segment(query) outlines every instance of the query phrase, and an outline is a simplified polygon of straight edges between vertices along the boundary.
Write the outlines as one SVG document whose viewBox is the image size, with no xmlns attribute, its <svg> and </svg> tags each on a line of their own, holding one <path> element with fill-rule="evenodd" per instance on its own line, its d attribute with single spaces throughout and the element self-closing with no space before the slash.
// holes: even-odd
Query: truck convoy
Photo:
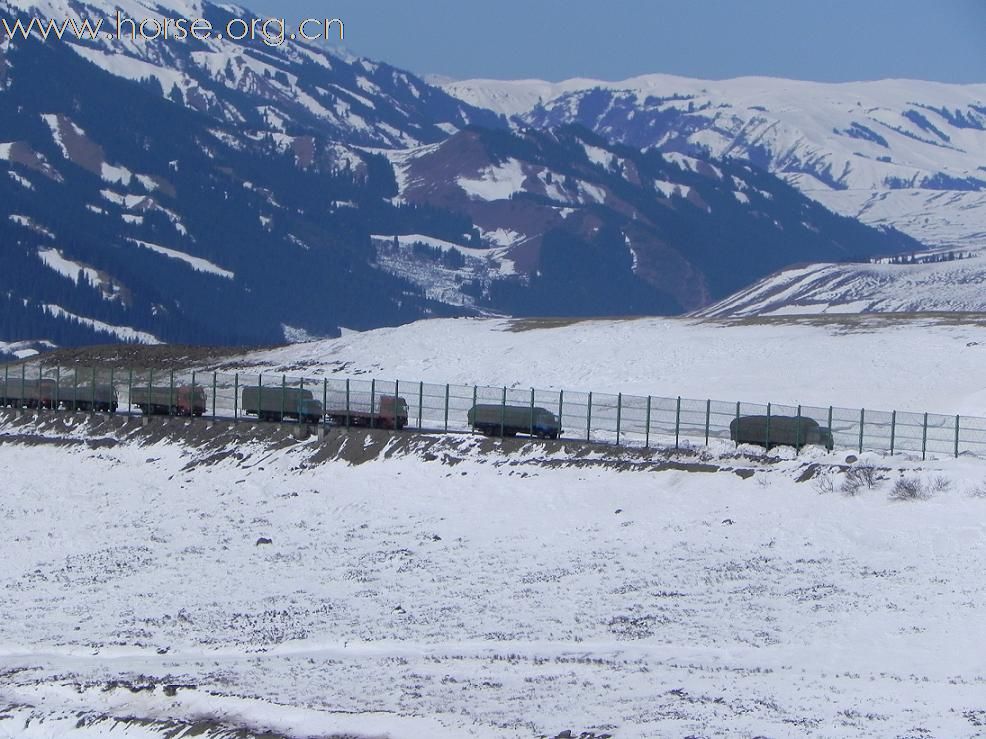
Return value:
<svg viewBox="0 0 986 739">
<path fill-rule="evenodd" d="M 408 424 L 408 405 L 405 398 L 388 395 L 375 396 L 370 393 L 353 393 L 348 396 L 344 393 L 334 392 L 326 396 L 327 407 L 323 408 L 322 402 L 314 397 L 313 391 L 297 388 L 259 387 L 245 387 L 242 392 L 242 409 L 245 414 L 257 415 L 260 420 L 278 421 L 289 418 L 308 423 L 321 423 L 325 417 L 334 424 L 342 426 L 361 426 L 402 430 Z"/>
<path fill-rule="evenodd" d="M 539 438 L 557 439 L 561 433 L 560 425 L 556 416 L 551 412 L 541 407 L 504 405 L 500 404 L 476 404 L 468 411 L 467 418 L 472 428 L 488 436 L 515 436 L 519 433 L 527 434 Z"/>
<path fill-rule="evenodd" d="M 346 392 L 316 387 L 314 392 L 303 387 L 271 386 L 242 386 L 239 408 L 243 415 L 254 415 L 258 420 L 279 422 L 288 419 L 309 424 L 331 423 L 337 426 L 371 427 L 400 430 L 408 426 L 409 406 L 405 397 L 371 392 L 349 392 L 348 383 Z M 59 409 L 84 412 L 117 412 L 120 404 L 114 384 L 80 383 L 78 378 L 4 378 L 0 375 L 0 407 L 28 409 Z M 830 450 L 834 448 L 832 429 L 807 416 L 751 415 L 735 417 L 729 424 L 729 438 L 736 443 L 758 445 L 768 450 L 777 446 L 792 446 L 799 450 L 805 446 L 818 445 Z M 558 417 L 546 408 L 525 404 L 475 403 L 467 412 L 468 425 L 484 435 L 512 437 L 522 433 L 536 438 L 557 439 L 563 434 Z M 204 387 L 192 383 L 167 386 L 130 385 L 128 408 L 138 408 L 144 415 L 203 416 L 207 411 L 209 397 Z M 325 403 L 316 397 L 320 389 Z M 446 405 L 446 429 L 448 422 L 448 409 Z"/>
<path fill-rule="evenodd" d="M 115 412 L 118 407 L 118 397 L 114 387 L 110 385 L 93 384 L 57 383 L 52 379 L 10 379 L 6 382 L 0 381 L 0 406 L 5 406 L 38 409 L 53 409 L 60 408 L 77 411 Z"/>
</svg>

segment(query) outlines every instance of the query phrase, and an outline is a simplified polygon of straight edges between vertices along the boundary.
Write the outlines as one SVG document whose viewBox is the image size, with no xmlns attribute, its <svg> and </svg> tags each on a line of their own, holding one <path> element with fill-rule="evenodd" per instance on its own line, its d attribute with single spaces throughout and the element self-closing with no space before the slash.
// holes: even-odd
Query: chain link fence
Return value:
<svg viewBox="0 0 986 739">
<path fill-rule="evenodd" d="M 352 378 L 312 379 L 282 375 L 81 367 L 6 365 L 0 377 L 0 407 L 88 412 L 203 417 L 219 420 L 295 422 L 327 426 L 403 428 L 445 433 L 486 433 L 499 436 L 527 434 L 635 447 L 670 446 L 748 441 L 768 447 L 782 443 L 771 437 L 770 429 L 796 418 L 798 430 L 810 427 L 830 432 L 831 447 L 862 452 L 986 456 L 986 417 L 769 404 L 583 392 Z M 749 417 L 759 418 L 767 429 L 762 439 L 737 438 L 738 421 Z M 791 443 L 797 447 L 813 441 L 803 436 Z"/>
</svg>

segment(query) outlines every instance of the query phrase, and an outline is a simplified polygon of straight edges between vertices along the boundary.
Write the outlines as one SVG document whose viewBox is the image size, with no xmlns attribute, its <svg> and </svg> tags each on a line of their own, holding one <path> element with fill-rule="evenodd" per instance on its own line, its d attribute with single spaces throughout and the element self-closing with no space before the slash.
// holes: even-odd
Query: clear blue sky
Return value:
<svg viewBox="0 0 986 739">
<path fill-rule="evenodd" d="M 340 17 L 345 23 L 347 49 L 421 74 L 434 73 L 452 77 L 541 78 L 552 80 L 583 76 L 614 80 L 657 71 L 711 79 L 753 74 L 830 81 L 899 77 L 961 82 L 986 82 L 986 0 L 675 0 L 614 0 L 608 3 L 579 0 L 239 0 L 256 13 L 286 18 L 291 23 L 307 17 Z"/>
</svg>

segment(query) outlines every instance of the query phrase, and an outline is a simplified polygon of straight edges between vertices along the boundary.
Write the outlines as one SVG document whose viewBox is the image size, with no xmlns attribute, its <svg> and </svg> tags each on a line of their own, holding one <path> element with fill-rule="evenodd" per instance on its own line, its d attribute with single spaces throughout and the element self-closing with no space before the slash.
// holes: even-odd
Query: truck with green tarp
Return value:
<svg viewBox="0 0 986 739">
<path fill-rule="evenodd" d="M 408 404 L 405 398 L 392 395 L 361 392 L 346 393 L 334 390 L 327 394 L 327 406 L 325 414 L 333 424 L 344 426 L 361 426 L 402 430 L 408 423 Z"/>
<path fill-rule="evenodd" d="M 75 382 L 63 381 L 57 385 L 57 401 L 59 406 L 68 410 L 90 412 L 104 412 L 115 413 L 118 408 L 118 397 L 115 386 L 108 384 L 76 384 Z"/>
<path fill-rule="evenodd" d="M 0 379 L 0 406 L 21 407 L 40 409 L 50 409 L 56 407 L 58 389 L 55 381 L 51 379 L 32 379 L 11 377 L 6 380 Z"/>
<path fill-rule="evenodd" d="M 175 386 L 154 386 L 136 385 L 131 388 L 130 395 L 130 403 L 139 409 L 146 415 L 203 416 L 206 410 L 207 400 L 204 388 L 200 386 L 190 386 L 182 384 Z"/>
<path fill-rule="evenodd" d="M 242 413 L 249 415 L 256 415 L 260 421 L 281 421 L 285 419 L 293 419 L 305 423 L 321 423 L 323 416 L 323 407 L 321 401 L 315 399 L 311 390 L 289 387 L 250 387 L 242 388 Z"/>
<path fill-rule="evenodd" d="M 806 445 L 818 445 L 830 450 L 835 446 L 830 428 L 821 426 L 816 420 L 805 416 L 757 415 L 737 417 L 730 422 L 730 439 L 735 442 L 762 446 L 768 450 L 776 446 L 791 446 L 799 450 Z"/>
<path fill-rule="evenodd" d="M 468 422 L 473 429 L 489 436 L 514 436 L 519 433 L 526 434 L 539 438 L 557 439 L 562 432 L 556 414 L 539 406 L 494 404 L 477 404 L 471 407 L 467 415 Z"/>
</svg>

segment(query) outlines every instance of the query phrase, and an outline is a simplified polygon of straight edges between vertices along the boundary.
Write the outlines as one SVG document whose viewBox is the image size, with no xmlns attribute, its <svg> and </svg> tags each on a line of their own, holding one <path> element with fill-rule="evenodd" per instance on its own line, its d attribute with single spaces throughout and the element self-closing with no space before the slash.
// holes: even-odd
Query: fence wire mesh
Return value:
<svg viewBox="0 0 986 739">
<path fill-rule="evenodd" d="M 361 378 L 316 379 L 275 374 L 178 371 L 145 368 L 40 366 L 23 364 L 3 366 L 0 378 L 0 407 L 141 415 L 198 416 L 215 419 L 291 422 L 336 426 L 410 428 L 427 432 L 486 433 L 497 436 L 523 434 L 641 447 L 747 441 L 762 446 L 822 443 L 839 449 L 929 455 L 986 456 L 986 418 L 899 411 L 802 406 L 492 386 L 429 383 L 413 380 Z M 740 429 L 757 419 L 761 430 L 748 439 Z M 782 427 L 795 435 L 779 441 Z"/>
</svg>

